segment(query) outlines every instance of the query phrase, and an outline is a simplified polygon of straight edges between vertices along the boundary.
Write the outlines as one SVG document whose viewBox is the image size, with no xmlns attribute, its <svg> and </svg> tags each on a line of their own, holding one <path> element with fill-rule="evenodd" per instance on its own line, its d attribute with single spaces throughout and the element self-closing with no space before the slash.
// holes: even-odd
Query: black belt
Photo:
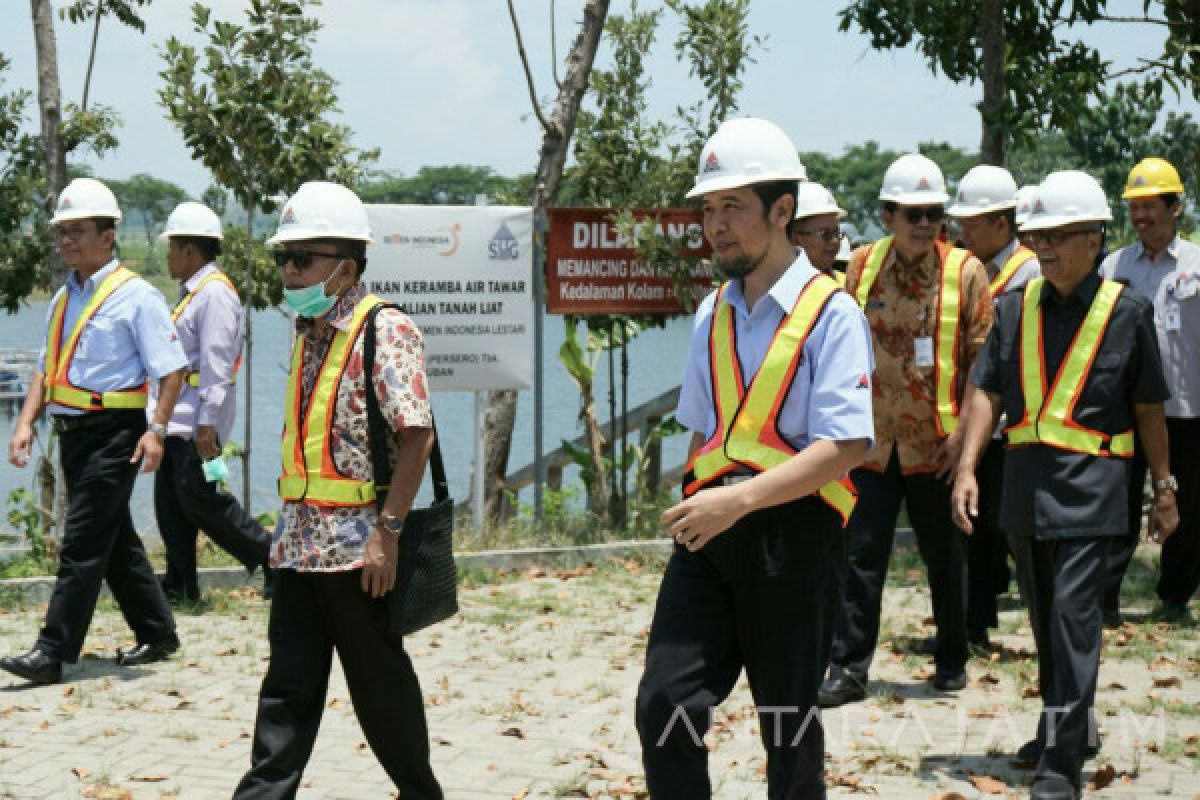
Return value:
<svg viewBox="0 0 1200 800">
<path fill-rule="evenodd" d="M 145 414 L 140 410 L 118 409 L 83 413 L 78 415 L 52 415 L 52 426 L 55 432 L 61 434 L 116 421 L 123 417 L 128 417 Z"/>
</svg>

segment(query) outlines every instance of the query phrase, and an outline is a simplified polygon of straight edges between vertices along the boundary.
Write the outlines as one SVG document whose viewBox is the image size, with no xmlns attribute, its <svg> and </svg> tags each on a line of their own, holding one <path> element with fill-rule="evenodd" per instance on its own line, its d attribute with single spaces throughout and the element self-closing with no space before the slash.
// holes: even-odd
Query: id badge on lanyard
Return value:
<svg viewBox="0 0 1200 800">
<path fill-rule="evenodd" d="M 928 336 L 921 336 L 914 339 L 914 354 L 915 366 L 919 368 L 928 368 L 934 366 L 934 350 L 932 337 Z"/>
</svg>

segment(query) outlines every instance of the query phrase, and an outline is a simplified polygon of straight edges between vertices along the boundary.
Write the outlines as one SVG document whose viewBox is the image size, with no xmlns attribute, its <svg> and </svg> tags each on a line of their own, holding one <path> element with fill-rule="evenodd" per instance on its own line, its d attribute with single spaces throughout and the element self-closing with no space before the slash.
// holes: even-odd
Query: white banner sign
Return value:
<svg viewBox="0 0 1200 800">
<path fill-rule="evenodd" d="M 425 336 L 427 375 L 434 390 L 520 389 L 530 387 L 532 377 L 533 317 L 532 264 L 532 213 L 529 207 L 470 206 L 367 205 L 374 243 L 368 248 L 368 265 L 364 278 L 369 290 L 403 306 Z"/>
</svg>

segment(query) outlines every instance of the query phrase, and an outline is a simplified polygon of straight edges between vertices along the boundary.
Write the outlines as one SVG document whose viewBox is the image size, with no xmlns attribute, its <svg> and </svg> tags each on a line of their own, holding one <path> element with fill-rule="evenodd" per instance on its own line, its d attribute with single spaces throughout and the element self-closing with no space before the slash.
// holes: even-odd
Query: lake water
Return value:
<svg viewBox="0 0 1200 800">
<path fill-rule="evenodd" d="M 283 390 L 292 333 L 291 322 L 277 310 L 255 312 L 254 323 L 252 454 L 252 509 L 257 513 L 279 507 L 274 485 L 279 472 L 279 444 Z M 666 328 L 646 331 L 629 345 L 628 405 L 630 409 L 680 384 L 692 322 L 683 318 L 671 321 Z M 563 323 L 560 317 L 547 316 L 545 325 L 544 446 L 547 453 L 583 431 L 577 421 L 579 391 L 557 359 L 557 352 L 563 340 Z M 473 449 L 472 424 L 475 397 L 470 393 L 434 393 L 433 398 L 452 495 L 458 500 L 468 500 Z M 24 306 L 17 314 L 0 316 L 0 348 L 34 348 L 42 346 L 46 302 Z M 520 391 L 509 469 L 514 471 L 532 460 L 534 424 L 533 392 Z M 14 418 L 11 408 L 0 412 L 5 454 L 0 467 L 0 500 L 6 500 L 12 488 L 32 486 L 33 469 L 18 470 L 7 462 L 7 442 Z M 152 496 L 153 476 L 139 476 L 132 507 L 136 527 L 142 532 L 156 532 Z M 595 389 L 598 416 L 607 421 L 608 374 L 605 356 L 599 361 Z M 681 463 L 686 453 L 686 436 L 676 436 L 664 443 L 664 468 Z M 238 418 L 230 439 L 241 442 L 244 432 L 244 397 L 239 388 Z M 240 498 L 241 476 L 240 462 L 231 461 L 232 485 Z M 567 470 L 563 483 L 579 482 L 577 470 Z M 416 502 L 427 502 L 431 493 L 426 485 Z M 523 502 L 533 502 L 531 489 L 522 494 Z M 631 440 L 636 441 L 636 431 L 630 431 Z M 0 528 L 8 525 L 0 516 Z"/>
</svg>

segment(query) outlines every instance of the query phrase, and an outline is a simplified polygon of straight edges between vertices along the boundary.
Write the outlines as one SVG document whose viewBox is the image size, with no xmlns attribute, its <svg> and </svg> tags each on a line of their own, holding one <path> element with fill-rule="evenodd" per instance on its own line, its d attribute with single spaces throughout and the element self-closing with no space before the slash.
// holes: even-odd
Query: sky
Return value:
<svg viewBox="0 0 1200 800">
<path fill-rule="evenodd" d="M 354 131 L 356 146 L 381 148 L 380 168 L 411 174 L 423 165 L 462 163 L 485 165 L 510 175 L 533 171 L 542 134 L 531 108 L 504 0 L 328 0 L 314 12 L 323 23 L 315 49 L 315 62 L 337 80 L 343 122 Z M 740 113 L 771 118 L 789 133 L 799 149 L 838 153 L 848 145 L 874 139 L 893 149 L 911 149 L 920 141 L 940 140 L 974 150 L 979 141 L 978 86 L 958 85 L 932 73 L 915 50 L 874 52 L 863 35 L 837 31 L 838 0 L 752 0 L 751 31 L 766 36 L 766 48 L 747 72 Z M 157 102 L 162 42 L 172 36 L 198 44 L 186 0 L 157 0 L 143 12 L 147 29 L 142 35 L 107 18 L 103 21 L 91 97 L 121 114 L 120 146 L 101 160 L 86 160 L 99 177 L 123 178 L 142 171 L 170 180 L 197 195 L 211 182 L 206 169 L 193 159 Z M 674 25 L 664 25 L 649 58 L 651 115 L 669 119 L 677 105 L 694 102 L 702 90 L 673 55 Z M 1119 68 L 1160 51 L 1162 34 L 1157 26 L 1105 26 L 1089 29 L 1085 37 Z M 537 87 L 547 105 L 551 98 L 549 0 L 515 0 Z M 34 42 L 27 5 L 0 29 L 0 51 L 13 61 L 4 86 L 36 89 Z M 80 100 L 91 29 L 56 19 L 60 70 L 64 101 Z M 574 39 L 584 0 L 557 0 L 557 49 L 561 59 Z M 217 18 L 237 20 L 244 4 L 238 0 L 206 0 Z M 1140 14 L 1141 0 L 1112 0 L 1112 13 Z M 1166 108 L 1197 113 L 1197 103 L 1170 96 Z M 613 0 L 612 14 L 628 10 L 629 0 Z M 641 0 L 643 10 L 660 6 L 653 0 Z M 604 64 L 609 55 L 602 44 L 598 62 Z"/>
</svg>

